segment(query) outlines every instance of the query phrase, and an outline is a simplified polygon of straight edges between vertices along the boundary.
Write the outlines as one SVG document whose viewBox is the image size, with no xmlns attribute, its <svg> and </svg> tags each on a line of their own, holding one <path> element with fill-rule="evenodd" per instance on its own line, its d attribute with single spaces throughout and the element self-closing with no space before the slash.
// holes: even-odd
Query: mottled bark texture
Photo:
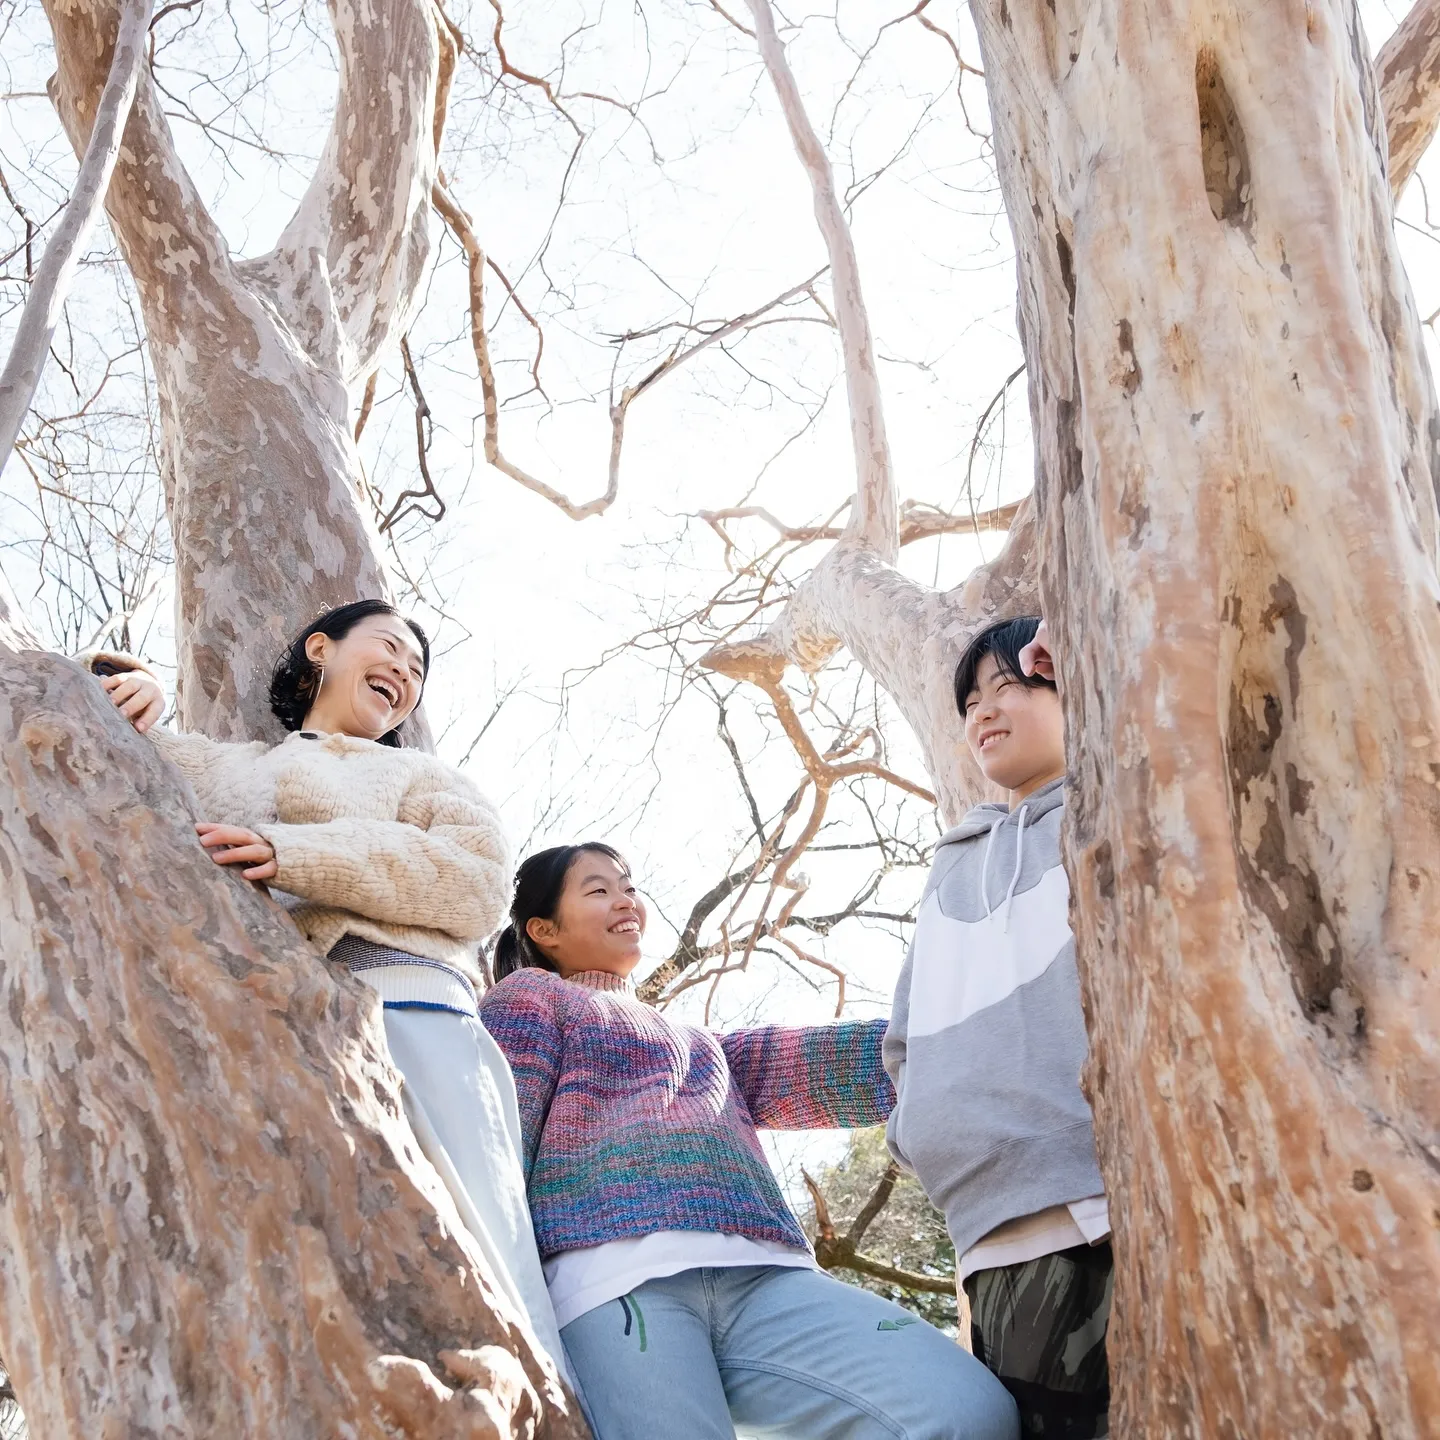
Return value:
<svg viewBox="0 0 1440 1440">
<path fill-rule="evenodd" d="M 1058 640 L 1074 783 L 1066 850 L 1092 1050 L 1088 1076 L 1118 1245 L 1111 1347 L 1115 1434 L 1174 1437 L 1440 1435 L 1440 587 L 1437 583 L 1436 406 L 1415 309 L 1396 245 L 1379 90 L 1352 0 L 1154 0 L 975 0 L 1002 184 L 1018 253 L 1020 311 L 1036 440 L 1043 597 Z"/>
<path fill-rule="evenodd" d="M 451 41 L 429 0 L 333 0 L 331 7 L 340 64 L 338 100 L 329 142 L 309 189 L 272 254 L 249 262 L 235 259 L 177 155 L 149 73 L 143 74 L 106 204 L 110 221 L 136 283 L 157 381 L 164 440 L 163 473 L 176 559 L 181 723 L 221 739 L 278 737 L 265 695 L 271 664 L 288 634 L 324 606 L 388 592 L 377 538 L 361 499 L 359 462 L 349 424 L 351 389 L 406 323 L 428 251 L 430 191 L 436 173 L 437 97 Z M 58 68 L 51 92 L 77 151 L 85 148 L 116 35 L 117 0 L 45 0 L 55 39 Z"/>
<path fill-rule="evenodd" d="M 1389 162 L 1392 193 L 1398 198 L 1440 125 L 1440 0 L 1418 0 L 1375 58 L 1389 145 Z"/>
<path fill-rule="evenodd" d="M 586 1433 L 504 1299 L 488 1285 L 483 1262 L 403 1118 L 372 991 L 323 965 L 271 901 L 200 851 L 173 770 L 116 716 L 93 679 L 51 656 L 0 651 L 0 1006 L 6 1016 L 0 1052 L 0 1345 L 37 1436 L 412 1438 L 578 1437 Z"/>
</svg>

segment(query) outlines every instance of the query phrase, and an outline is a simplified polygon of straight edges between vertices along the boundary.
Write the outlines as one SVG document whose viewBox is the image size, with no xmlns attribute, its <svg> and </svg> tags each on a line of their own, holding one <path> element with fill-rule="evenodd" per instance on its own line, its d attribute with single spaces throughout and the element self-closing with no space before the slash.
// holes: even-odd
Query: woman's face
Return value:
<svg viewBox="0 0 1440 1440">
<path fill-rule="evenodd" d="M 640 960 L 642 939 L 647 918 L 645 907 L 628 871 L 607 855 L 584 850 L 571 862 L 554 920 L 532 919 L 527 926 L 527 934 L 565 975 L 593 969 L 624 977 L 629 976 Z"/>
<path fill-rule="evenodd" d="M 314 634 L 306 641 L 306 654 L 323 671 L 321 685 L 302 728 L 376 740 L 401 724 L 416 708 L 424 682 L 423 653 L 411 628 L 398 616 L 383 614 L 362 617 L 341 640 Z"/>
</svg>

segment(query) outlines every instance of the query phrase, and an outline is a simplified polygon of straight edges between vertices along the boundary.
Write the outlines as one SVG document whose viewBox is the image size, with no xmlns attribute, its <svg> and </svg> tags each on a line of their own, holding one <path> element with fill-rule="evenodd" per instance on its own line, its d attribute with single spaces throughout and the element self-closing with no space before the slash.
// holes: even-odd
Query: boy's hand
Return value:
<svg viewBox="0 0 1440 1440">
<path fill-rule="evenodd" d="M 1026 676 L 1037 675 L 1056 684 L 1055 666 L 1048 631 L 1048 622 L 1042 619 L 1033 640 L 1020 651 L 1019 657 L 1021 668 Z"/>
</svg>

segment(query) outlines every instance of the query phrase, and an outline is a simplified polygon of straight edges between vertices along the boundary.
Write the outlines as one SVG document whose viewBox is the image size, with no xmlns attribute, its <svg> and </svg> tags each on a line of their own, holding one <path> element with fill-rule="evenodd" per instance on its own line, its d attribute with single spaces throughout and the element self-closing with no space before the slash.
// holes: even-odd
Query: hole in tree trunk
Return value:
<svg viewBox="0 0 1440 1440">
<path fill-rule="evenodd" d="M 1200 147 L 1205 186 L 1212 212 L 1218 220 L 1248 229 L 1252 214 L 1250 169 L 1244 133 L 1236 108 L 1225 85 L 1215 53 L 1206 47 L 1199 52 L 1196 63 L 1196 86 L 1200 128 Z"/>
</svg>

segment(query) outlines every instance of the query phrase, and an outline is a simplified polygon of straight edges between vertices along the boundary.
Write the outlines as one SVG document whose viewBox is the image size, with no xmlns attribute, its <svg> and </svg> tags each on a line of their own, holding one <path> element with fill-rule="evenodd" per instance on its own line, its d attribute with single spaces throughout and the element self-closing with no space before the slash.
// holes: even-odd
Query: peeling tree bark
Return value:
<svg viewBox="0 0 1440 1440">
<path fill-rule="evenodd" d="M 453 44 L 429 0 L 333 0 L 331 7 L 340 61 L 340 93 L 329 141 L 311 185 L 274 252 L 254 261 L 236 261 L 179 160 L 155 88 L 143 74 L 107 202 L 109 218 L 136 283 L 157 379 L 164 439 L 163 474 L 177 560 L 181 723 L 221 739 L 279 738 L 265 698 L 270 667 L 285 638 L 324 606 L 389 591 L 376 533 L 360 497 L 360 467 L 350 426 L 351 387 L 373 370 L 382 349 L 404 329 L 428 253 L 430 191 L 436 173 L 437 91 Z M 110 60 L 118 9 L 117 0 L 46 0 L 59 62 L 52 92 L 73 143 L 83 150 Z"/>
<path fill-rule="evenodd" d="M 1045 608 L 1059 639 L 1073 776 L 1067 855 L 1092 1044 L 1089 1075 L 1120 1266 L 1111 1331 L 1117 1434 L 1199 1437 L 1434 1435 L 1440 1408 L 1440 969 L 1440 587 L 1437 583 L 1437 411 L 1417 317 L 1395 243 L 1383 117 L 1357 14 L 1349 0 L 1233 0 L 1212 6 L 976 0 L 1001 178 L 1015 236 L 1038 465 Z"/>
<path fill-rule="evenodd" d="M 1387 130 L 1391 189 L 1397 199 L 1440 127 L 1440 0 L 1418 0 L 1380 52 L 1375 65 Z"/>
<path fill-rule="evenodd" d="M 35 1434 L 51 1437 L 98 1435 L 332 1437 L 498 1440 L 502 1437 L 578 1437 L 587 1433 L 504 1298 L 488 1285 L 483 1261 L 404 1120 L 373 993 L 339 970 L 333 976 L 263 893 L 215 867 L 194 842 L 191 813 L 160 755 L 116 716 L 91 678 L 55 657 L 0 652 L 0 1004 L 8 1018 L 0 1053 L 0 1343 Z"/>
</svg>

